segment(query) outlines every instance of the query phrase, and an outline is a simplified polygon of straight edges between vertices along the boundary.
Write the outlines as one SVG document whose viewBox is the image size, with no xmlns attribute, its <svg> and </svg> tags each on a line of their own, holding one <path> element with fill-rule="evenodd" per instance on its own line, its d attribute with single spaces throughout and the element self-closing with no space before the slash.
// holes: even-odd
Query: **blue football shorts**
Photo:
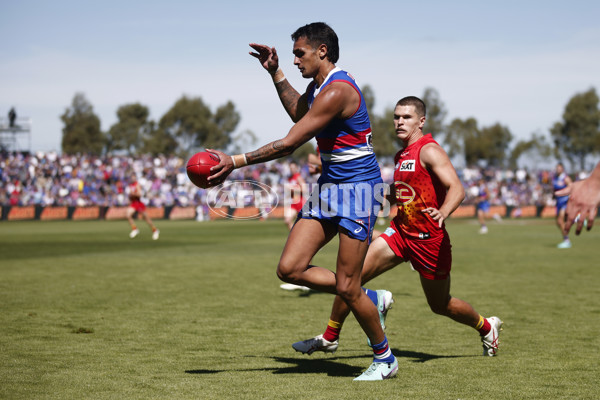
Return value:
<svg viewBox="0 0 600 400">
<path fill-rule="evenodd" d="M 556 215 L 558 216 L 561 211 L 566 208 L 569 198 L 569 196 L 563 196 L 559 197 L 556 197 Z"/>
<path fill-rule="evenodd" d="M 482 200 L 484 201 L 480 201 L 477 205 L 477 210 L 481 210 L 485 213 L 488 213 L 490 210 L 490 204 L 488 200 Z"/>
<path fill-rule="evenodd" d="M 377 216 L 382 206 L 385 185 L 381 179 L 370 181 L 343 183 L 320 183 L 315 186 L 299 214 L 299 218 L 307 218 L 325 221 L 340 227 L 346 232 L 349 237 L 363 241 L 368 238 L 370 242 Z"/>
</svg>

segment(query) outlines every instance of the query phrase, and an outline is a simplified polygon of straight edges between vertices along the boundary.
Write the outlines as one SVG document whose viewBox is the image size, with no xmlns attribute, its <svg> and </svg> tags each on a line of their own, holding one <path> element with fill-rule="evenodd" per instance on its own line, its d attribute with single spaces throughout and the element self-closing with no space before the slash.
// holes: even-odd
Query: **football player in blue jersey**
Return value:
<svg viewBox="0 0 600 400">
<path fill-rule="evenodd" d="M 565 214 L 569 197 L 568 195 L 555 195 L 556 207 L 556 223 L 563 237 L 563 241 L 557 245 L 558 248 L 562 249 L 571 248 L 571 243 L 568 234 L 564 232 L 565 222 Z M 554 176 L 552 181 L 554 190 L 556 192 L 565 189 L 568 191 L 572 184 L 572 180 L 567 174 L 562 163 L 558 163 L 556 167 Z"/>
<path fill-rule="evenodd" d="M 373 345 L 373 363 L 357 380 L 381 380 L 393 377 L 397 373 L 398 363 L 391 350 L 382 328 L 377 307 L 361 287 L 361 271 L 383 196 L 383 184 L 378 163 L 371 145 L 371 126 L 364 97 L 353 77 L 335 65 L 339 57 L 339 48 L 337 34 L 326 23 L 318 22 L 303 26 L 292 34 L 294 63 L 304 78 L 311 79 L 305 93 L 301 94 L 290 85 L 280 67 L 277 52 L 274 47 L 253 43 L 249 44 L 255 51 L 250 53 L 271 76 L 282 105 L 295 124 L 286 136 L 251 152 L 230 156 L 218 151 L 221 161 L 212 171 L 209 181 L 213 186 L 222 183 L 233 169 L 264 162 L 288 155 L 310 139 L 316 138 L 322 160 L 322 171 L 318 184 L 304 206 L 298 220 L 290 232 L 277 268 L 277 275 L 282 281 L 341 296 L 353 313 Z M 310 264 L 315 254 L 337 235 L 340 241 L 335 271 Z M 331 351 L 337 350 L 337 343 L 327 342 L 326 338 L 319 338 L 315 346 L 329 346 Z M 328 329 L 335 330 L 341 328 L 331 321 Z"/>
</svg>

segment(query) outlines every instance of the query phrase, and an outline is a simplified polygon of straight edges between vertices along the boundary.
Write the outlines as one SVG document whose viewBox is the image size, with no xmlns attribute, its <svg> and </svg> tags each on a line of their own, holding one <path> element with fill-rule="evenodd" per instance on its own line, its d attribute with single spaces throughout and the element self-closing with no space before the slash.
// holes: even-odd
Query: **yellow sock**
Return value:
<svg viewBox="0 0 600 400">
<path fill-rule="evenodd" d="M 329 326 L 335 329 L 340 329 L 342 325 L 342 323 L 334 321 L 330 319 L 328 323 L 328 327 Z"/>
<path fill-rule="evenodd" d="M 480 314 L 479 319 L 479 321 L 474 329 L 479 330 L 483 327 L 485 320 Z"/>
<path fill-rule="evenodd" d="M 323 338 L 328 341 L 333 342 L 337 340 L 338 340 L 340 334 L 342 323 L 334 321 L 330 319 L 323 335 Z"/>
</svg>

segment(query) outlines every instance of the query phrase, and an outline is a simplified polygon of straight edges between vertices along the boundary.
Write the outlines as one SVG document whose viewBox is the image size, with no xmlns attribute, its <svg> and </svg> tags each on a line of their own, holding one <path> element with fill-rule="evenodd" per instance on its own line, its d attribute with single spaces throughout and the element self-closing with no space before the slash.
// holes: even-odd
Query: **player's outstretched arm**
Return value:
<svg viewBox="0 0 600 400">
<path fill-rule="evenodd" d="M 234 169 L 251 164 L 257 164 L 287 156 L 319 133 L 335 118 L 349 112 L 355 101 L 352 97 L 357 95 L 350 85 L 332 85 L 323 90 L 321 94 L 315 101 L 307 115 L 295 124 L 284 138 L 274 141 L 254 151 L 248 153 L 230 156 L 218 150 L 206 149 L 217 154 L 221 160 L 219 164 L 211 168 L 211 175 L 208 179 L 211 186 L 221 183 Z"/>
<path fill-rule="evenodd" d="M 447 189 L 447 194 L 444 202 L 438 209 L 432 208 L 428 208 L 422 211 L 427 213 L 436 221 L 438 221 L 440 227 L 447 218 L 455 211 L 465 198 L 465 193 L 464 188 L 457 174 L 455 169 L 445 151 L 438 144 L 428 144 L 423 147 L 421 151 L 421 163 L 433 173 Z"/>
<path fill-rule="evenodd" d="M 217 154 L 221 160 L 219 164 L 211 168 L 211 174 L 208 180 L 211 187 L 222 183 L 231 172 L 235 169 L 247 165 L 260 163 L 283 157 L 292 154 L 294 150 L 302 144 L 309 140 L 313 136 L 310 136 L 304 140 L 293 135 L 288 134 L 285 138 L 274 141 L 254 151 L 248 153 L 230 156 L 220 151 L 211 149 L 206 150 Z"/>
<path fill-rule="evenodd" d="M 281 102 L 284 108 L 290 117 L 294 122 L 298 122 L 308 111 L 308 104 L 306 99 L 306 95 L 302 95 L 294 89 L 285 77 L 283 72 L 279 66 L 279 59 L 275 48 L 260 44 L 254 43 L 250 43 L 249 45 L 256 51 L 248 53 L 253 57 L 257 58 L 263 67 L 271 76 Z"/>
<path fill-rule="evenodd" d="M 598 208 L 600 205 L 600 163 L 598 163 L 591 175 L 585 180 L 575 182 L 563 189 L 554 193 L 558 196 L 570 195 L 565 214 L 564 234 L 568 234 L 578 215 L 579 217 L 576 224 L 576 234 L 579 235 L 583 229 L 584 223 L 587 219 L 587 231 L 592 229 L 597 213 Z"/>
</svg>

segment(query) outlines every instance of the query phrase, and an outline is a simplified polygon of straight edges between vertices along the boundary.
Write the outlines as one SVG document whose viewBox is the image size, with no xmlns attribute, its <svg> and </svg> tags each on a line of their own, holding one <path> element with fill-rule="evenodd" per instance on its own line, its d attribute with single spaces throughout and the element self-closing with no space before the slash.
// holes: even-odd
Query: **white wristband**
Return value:
<svg viewBox="0 0 600 400">
<path fill-rule="evenodd" d="M 235 168 L 236 168 L 248 165 L 247 159 L 245 154 L 240 154 L 232 156 L 232 160 L 234 167 Z M 237 162 L 236 160 L 237 158 Z"/>
<path fill-rule="evenodd" d="M 272 76 L 272 77 L 274 84 L 277 84 L 286 80 L 286 78 L 281 69 L 282 68 L 278 68 L 278 70 Z"/>
</svg>

